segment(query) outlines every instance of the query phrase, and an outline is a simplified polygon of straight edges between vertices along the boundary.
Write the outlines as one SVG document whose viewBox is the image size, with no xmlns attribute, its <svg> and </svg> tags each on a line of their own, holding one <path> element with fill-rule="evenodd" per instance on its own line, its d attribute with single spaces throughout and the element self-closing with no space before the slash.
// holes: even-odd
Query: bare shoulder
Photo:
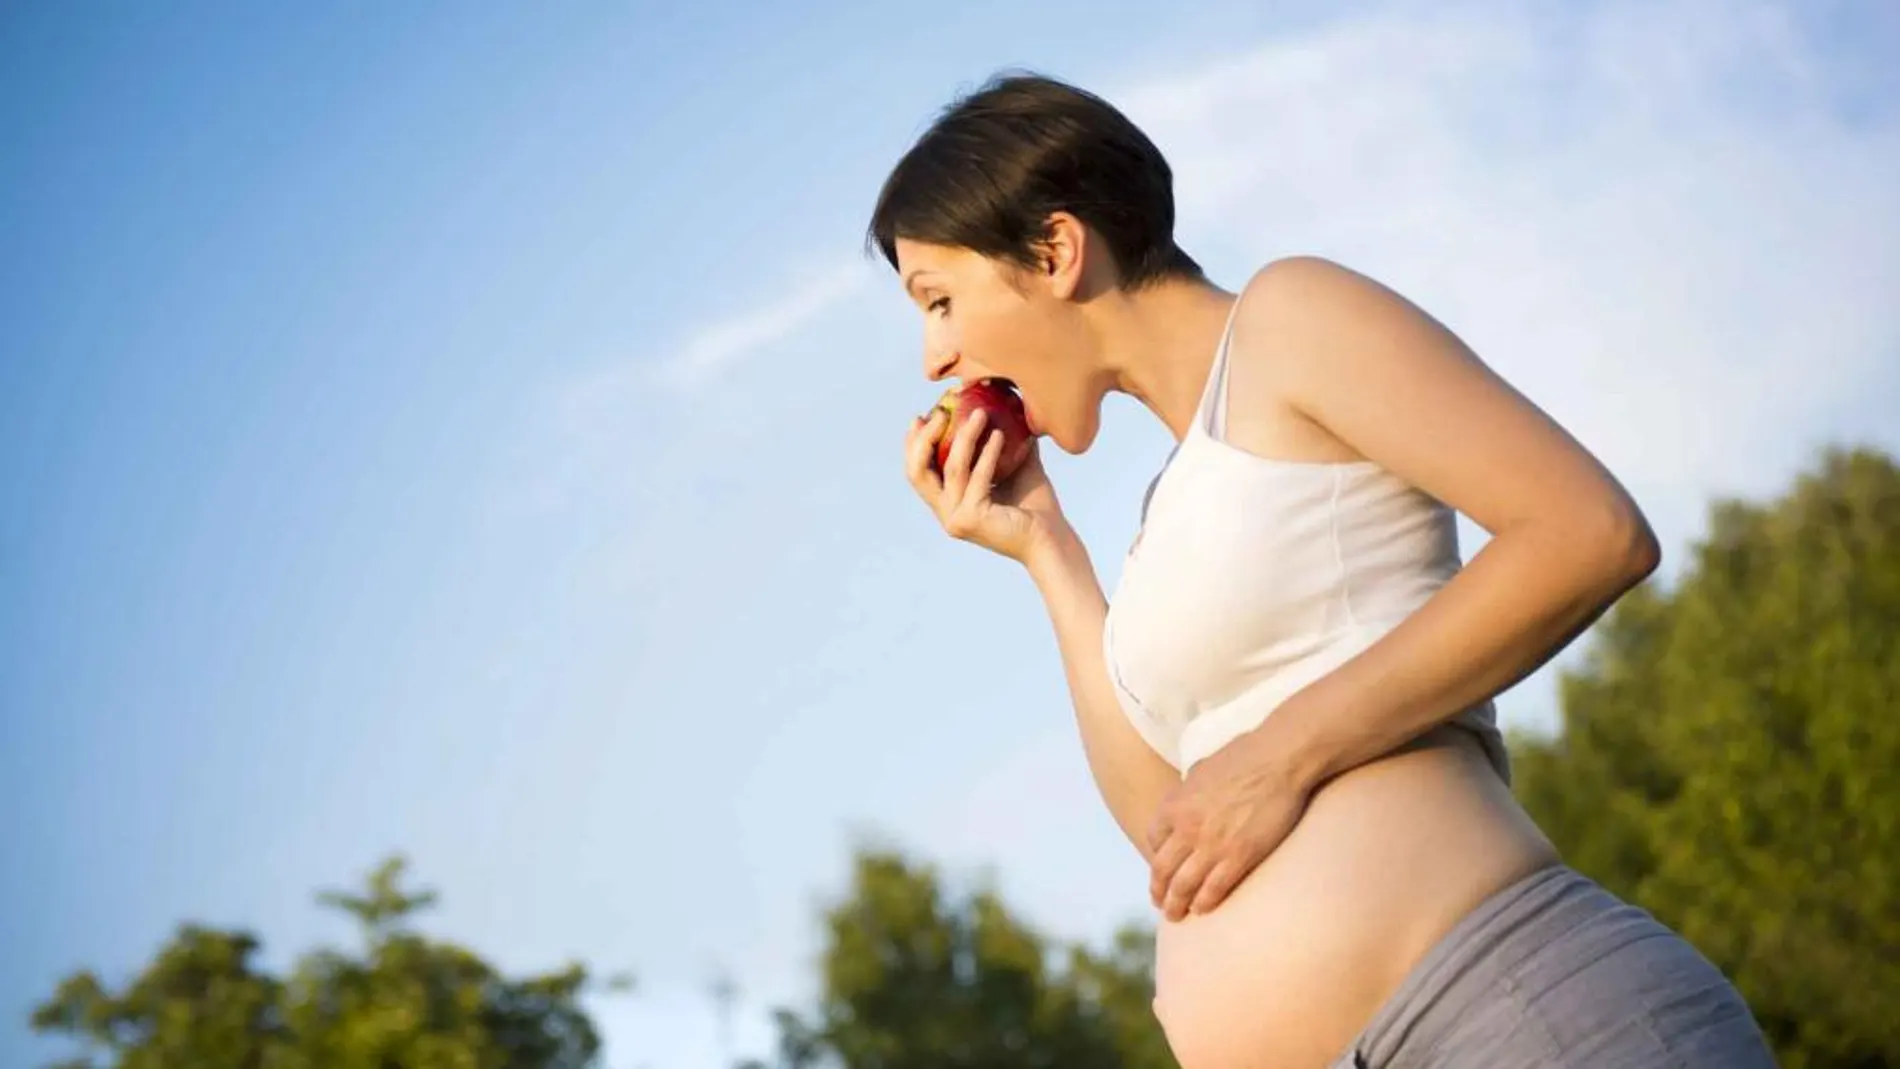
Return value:
<svg viewBox="0 0 1900 1069">
<path fill-rule="evenodd" d="M 1236 317 L 1236 336 L 1247 336 L 1247 359 L 1263 367 L 1260 378 L 1286 404 L 1363 453 L 1370 444 L 1352 440 L 1355 410 L 1396 405 L 1444 404 L 1454 398 L 1446 390 L 1462 398 L 1475 389 L 1491 391 L 1494 404 L 1506 392 L 1522 407 L 1530 402 L 1515 395 L 1462 339 L 1398 291 L 1359 271 L 1318 256 L 1293 256 L 1266 263 L 1248 280 Z"/>
<path fill-rule="evenodd" d="M 1305 285 L 1336 286 L 1370 286 L 1382 288 L 1376 281 L 1353 269 L 1325 257 L 1309 254 L 1298 254 L 1275 259 L 1259 267 L 1247 283 L 1250 288 L 1280 288 Z"/>
<path fill-rule="evenodd" d="M 1247 386 L 1351 450 L 1447 502 L 1492 531 L 1525 515 L 1578 505 L 1587 511 L 1627 513 L 1634 505 L 1599 462 L 1557 422 L 1495 372 L 1452 331 L 1393 288 L 1348 267 L 1317 256 L 1292 256 L 1265 264 L 1246 282 L 1235 318 L 1235 392 L 1241 390 L 1239 365 L 1245 363 Z"/>
<path fill-rule="evenodd" d="M 1426 311 L 1386 284 L 1354 269 L 1319 256 L 1303 255 L 1276 259 L 1257 269 L 1245 286 L 1235 329 L 1245 327 L 1276 364 L 1296 374 L 1315 364 L 1381 354 L 1391 359 L 1422 343 L 1455 350 L 1461 358 L 1476 360 L 1476 355 Z"/>
<path fill-rule="evenodd" d="M 1234 319 L 1229 366 L 1227 432 L 1230 443 L 1269 458 L 1320 463 L 1358 461 L 1370 456 L 1313 401 L 1337 393 L 1336 384 L 1368 373 L 1368 360 L 1390 359 L 1392 350 L 1378 343 L 1409 334 L 1415 338 L 1403 347 L 1416 348 L 1418 336 L 1443 330 L 1398 294 L 1368 276 L 1318 256 L 1293 256 L 1272 261 L 1258 268 L 1242 287 Z"/>
</svg>

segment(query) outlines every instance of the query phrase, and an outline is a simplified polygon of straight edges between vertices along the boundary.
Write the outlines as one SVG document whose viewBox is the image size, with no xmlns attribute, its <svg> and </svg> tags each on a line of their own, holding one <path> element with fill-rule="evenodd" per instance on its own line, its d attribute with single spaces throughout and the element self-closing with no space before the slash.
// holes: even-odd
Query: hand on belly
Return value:
<svg viewBox="0 0 1900 1069">
<path fill-rule="evenodd" d="M 1278 848 L 1299 821 L 1309 795 L 1271 761 L 1253 751 L 1260 737 L 1248 734 L 1195 764 L 1159 805 L 1148 836 L 1152 855 L 1150 899 L 1173 922 L 1214 909 L 1260 862 Z"/>
</svg>

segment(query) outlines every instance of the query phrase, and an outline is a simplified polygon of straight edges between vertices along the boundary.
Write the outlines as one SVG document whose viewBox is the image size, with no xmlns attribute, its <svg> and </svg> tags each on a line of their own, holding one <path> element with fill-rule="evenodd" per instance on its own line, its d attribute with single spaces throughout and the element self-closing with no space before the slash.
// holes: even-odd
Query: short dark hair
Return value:
<svg viewBox="0 0 1900 1069">
<path fill-rule="evenodd" d="M 874 246 L 895 269 L 897 238 L 958 247 L 1034 269 L 1039 265 L 1035 247 L 1052 212 L 1070 212 L 1098 233 L 1111 251 L 1123 289 L 1135 289 L 1164 278 L 1201 278 L 1204 272 L 1174 241 L 1175 208 L 1170 167 L 1154 143 L 1120 111 L 1095 94 L 1034 72 L 1003 72 L 947 107 L 894 167 L 880 191 L 866 238 L 867 255 Z"/>
</svg>

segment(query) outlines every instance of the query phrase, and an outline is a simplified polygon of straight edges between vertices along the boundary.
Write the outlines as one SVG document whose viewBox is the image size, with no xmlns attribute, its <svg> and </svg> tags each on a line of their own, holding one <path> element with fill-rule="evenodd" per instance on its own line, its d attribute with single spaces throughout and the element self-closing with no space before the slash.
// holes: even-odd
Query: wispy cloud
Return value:
<svg viewBox="0 0 1900 1069">
<path fill-rule="evenodd" d="M 859 261 L 816 272 L 781 298 L 752 306 L 730 318 L 703 325 L 694 331 L 677 352 L 657 363 L 655 376 L 675 388 L 688 391 L 700 389 L 752 355 L 788 339 L 832 309 L 866 288 L 872 276 L 868 267 Z"/>
<path fill-rule="evenodd" d="M 671 350 L 617 352 L 581 371 L 563 375 L 526 401 L 528 412 L 521 438 L 513 443 L 496 506 L 506 514 L 541 514 L 574 500 L 577 493 L 596 494 L 625 478 L 631 435 L 647 433 L 692 408 L 714 386 L 753 359 L 800 336 L 833 311 L 869 289 L 876 272 L 863 260 L 853 260 L 788 274 L 783 296 L 768 300 L 738 300 L 732 315 L 691 327 Z M 655 410 L 656 397 L 672 412 Z"/>
</svg>

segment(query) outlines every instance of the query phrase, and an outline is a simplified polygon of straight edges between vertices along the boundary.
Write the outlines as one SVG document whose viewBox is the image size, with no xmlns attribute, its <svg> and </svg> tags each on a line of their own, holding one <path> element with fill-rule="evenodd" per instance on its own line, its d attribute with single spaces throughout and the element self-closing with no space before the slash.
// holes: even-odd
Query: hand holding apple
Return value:
<svg viewBox="0 0 1900 1069">
<path fill-rule="evenodd" d="M 1004 387 L 994 386 L 972 393 L 969 386 L 947 392 L 946 399 L 925 416 L 913 417 L 906 439 L 906 471 L 913 488 L 930 508 L 946 533 L 1028 565 L 1045 548 L 1064 546 L 1074 539 L 1021 414 L 1020 402 Z M 1011 463 L 1007 480 L 1000 477 L 1005 459 Z M 992 411 L 1002 427 L 992 426 Z"/>
</svg>

